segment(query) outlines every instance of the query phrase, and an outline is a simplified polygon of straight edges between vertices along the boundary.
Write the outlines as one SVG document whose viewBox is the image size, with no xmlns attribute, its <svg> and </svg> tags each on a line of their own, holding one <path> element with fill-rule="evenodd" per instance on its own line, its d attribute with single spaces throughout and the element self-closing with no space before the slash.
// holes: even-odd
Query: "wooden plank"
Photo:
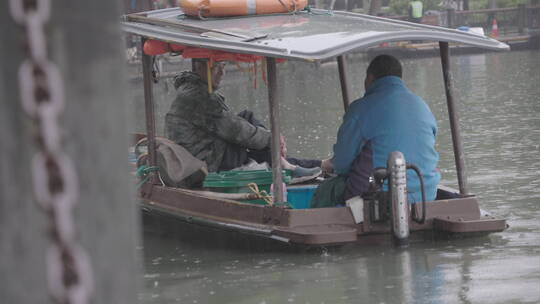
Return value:
<svg viewBox="0 0 540 304">
<path fill-rule="evenodd" d="M 279 105 L 279 98 L 277 88 L 277 72 L 276 59 L 269 57 L 266 58 L 267 68 L 268 90 L 271 129 L 272 137 L 271 144 L 272 162 L 273 184 L 273 192 L 274 202 L 282 203 L 285 200 L 283 192 L 283 180 L 281 163 L 280 132 Z"/>
<path fill-rule="evenodd" d="M 343 104 L 345 112 L 346 112 L 349 106 L 350 102 L 350 92 L 348 82 L 348 77 L 346 68 L 347 66 L 345 55 L 341 55 L 337 57 L 337 58 L 340 80 L 342 95 Z"/>
<path fill-rule="evenodd" d="M 463 196 L 468 195 L 468 185 L 466 172 L 465 159 L 459 123 L 459 111 L 457 107 L 457 104 L 454 99 L 454 89 L 453 76 L 450 69 L 450 61 L 449 63 L 450 53 L 448 42 L 439 42 L 441 60 L 447 103 L 453 146 L 457 175 L 460 193 Z"/>
</svg>

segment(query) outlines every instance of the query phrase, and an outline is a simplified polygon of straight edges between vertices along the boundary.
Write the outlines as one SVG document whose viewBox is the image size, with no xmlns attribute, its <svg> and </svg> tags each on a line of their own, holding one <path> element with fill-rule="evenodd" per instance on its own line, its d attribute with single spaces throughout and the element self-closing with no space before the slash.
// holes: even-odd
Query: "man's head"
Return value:
<svg viewBox="0 0 540 304">
<path fill-rule="evenodd" d="M 365 82 L 364 82 L 366 91 L 369 87 L 374 81 L 382 77 L 389 76 L 393 76 L 402 77 L 402 69 L 401 64 L 398 59 L 392 56 L 388 55 L 379 55 L 372 60 L 367 68 Z"/>
<path fill-rule="evenodd" d="M 211 68 L 211 72 L 212 86 L 213 90 L 218 89 L 223 75 L 226 73 L 224 69 L 225 63 L 223 62 L 215 62 Z M 204 81 L 208 81 L 207 66 L 209 61 L 205 59 L 192 59 L 192 68 L 193 72 L 197 73 Z"/>
</svg>

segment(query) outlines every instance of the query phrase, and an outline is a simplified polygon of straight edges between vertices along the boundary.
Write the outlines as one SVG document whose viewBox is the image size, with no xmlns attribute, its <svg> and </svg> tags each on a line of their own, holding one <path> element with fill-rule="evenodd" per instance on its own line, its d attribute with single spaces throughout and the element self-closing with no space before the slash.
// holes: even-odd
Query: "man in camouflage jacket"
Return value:
<svg viewBox="0 0 540 304">
<path fill-rule="evenodd" d="M 224 97 L 215 91 L 218 87 L 224 72 L 224 65 L 219 63 L 213 66 L 211 71 L 212 93 L 208 90 L 206 61 L 195 60 L 193 66 L 194 72 L 184 72 L 176 77 L 174 85 L 177 90 L 177 94 L 165 119 L 166 125 L 166 136 L 171 140 L 187 149 L 195 157 L 206 162 L 209 172 L 228 170 L 244 165 L 250 158 L 260 163 L 266 162 L 271 166 L 271 134 L 253 115 L 251 111 L 243 111 L 237 115 L 231 112 L 224 101 Z M 282 157 L 281 162 L 282 168 L 291 170 L 294 177 L 308 176 L 318 173 L 324 162 L 329 163 L 329 160 L 321 160 L 285 158 L 286 150 L 284 141 L 282 138 Z"/>
<path fill-rule="evenodd" d="M 231 144 L 239 146 L 245 149 L 261 150 L 270 146 L 271 134 L 267 129 L 252 124 L 245 119 L 231 112 L 224 102 L 224 97 L 215 92 L 209 93 L 207 82 L 199 75 L 204 73 L 184 72 L 175 78 L 175 86 L 177 90 L 177 95 L 171 106 L 170 110 L 166 115 L 165 121 L 166 125 L 166 136 L 173 141 L 187 149 L 195 157 L 206 162 L 210 172 L 231 169 L 226 167 L 239 166 L 243 163 L 221 165 L 225 154 Z M 217 89 L 223 73 L 223 66 L 217 63 L 212 70 L 213 90 Z"/>
</svg>

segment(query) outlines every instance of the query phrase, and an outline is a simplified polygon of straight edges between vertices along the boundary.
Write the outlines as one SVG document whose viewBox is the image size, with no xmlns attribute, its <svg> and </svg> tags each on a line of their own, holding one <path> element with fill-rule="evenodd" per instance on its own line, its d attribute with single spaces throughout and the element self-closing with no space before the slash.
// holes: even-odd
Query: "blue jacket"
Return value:
<svg viewBox="0 0 540 304">
<path fill-rule="evenodd" d="M 435 199 L 437 186 L 441 176 L 437 169 L 438 155 L 435 149 L 437 126 L 436 121 L 427 104 L 419 97 L 415 95 L 408 89 L 400 78 L 395 76 L 387 76 L 378 79 L 372 83 L 363 97 L 353 102 L 344 116 L 342 125 L 340 126 L 334 150 L 333 164 L 336 173 L 348 176 L 345 194 L 345 199 L 361 194 L 368 190 L 368 180 L 375 167 L 385 167 L 389 152 L 398 151 L 403 153 L 406 161 L 419 167 L 423 175 L 426 192 L 426 199 L 430 201 Z M 420 182 L 413 170 L 408 170 L 407 177 L 408 198 L 410 203 L 421 202 Z"/>
</svg>

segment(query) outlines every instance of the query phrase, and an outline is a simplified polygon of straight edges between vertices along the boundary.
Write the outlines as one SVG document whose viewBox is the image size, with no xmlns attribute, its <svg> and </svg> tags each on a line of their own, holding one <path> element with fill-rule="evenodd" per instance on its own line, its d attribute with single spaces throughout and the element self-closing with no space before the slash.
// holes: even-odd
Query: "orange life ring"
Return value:
<svg viewBox="0 0 540 304">
<path fill-rule="evenodd" d="M 303 10 L 307 5 L 308 0 L 180 0 L 180 5 L 185 14 L 197 17 L 213 17 L 236 16 L 260 14 L 285 13 Z"/>
</svg>

